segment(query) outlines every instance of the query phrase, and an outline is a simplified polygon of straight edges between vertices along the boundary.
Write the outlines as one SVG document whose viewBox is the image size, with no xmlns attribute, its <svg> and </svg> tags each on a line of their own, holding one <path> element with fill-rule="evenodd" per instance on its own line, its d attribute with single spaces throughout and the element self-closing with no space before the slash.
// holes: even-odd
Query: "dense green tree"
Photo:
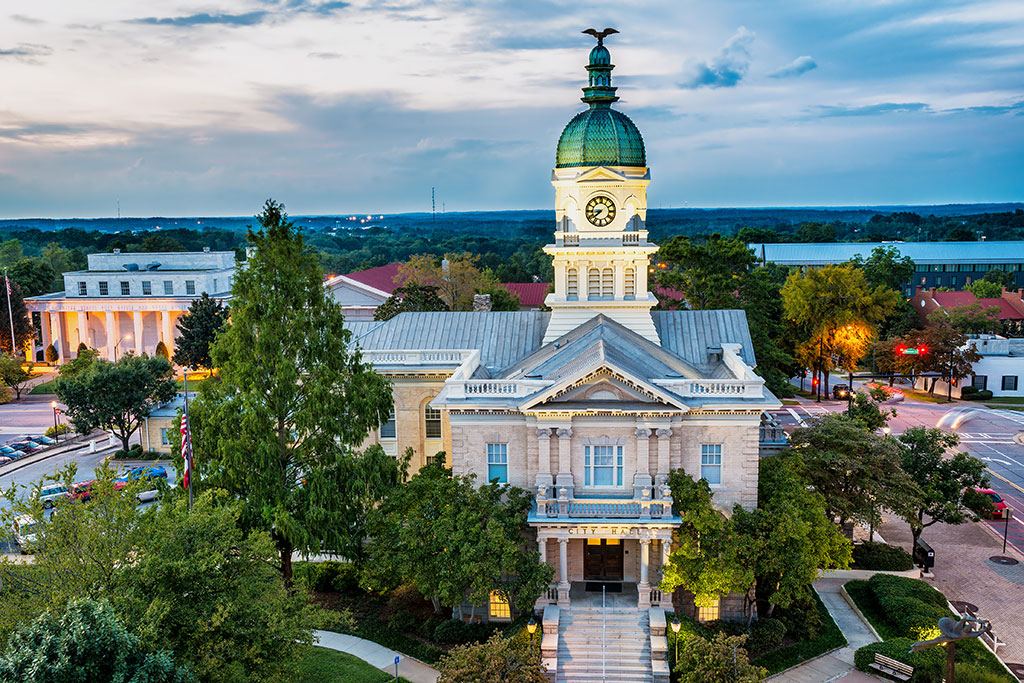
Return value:
<svg viewBox="0 0 1024 683">
<path fill-rule="evenodd" d="M 389 298 L 376 309 L 374 315 L 375 320 L 388 320 L 403 312 L 440 311 L 446 311 L 450 310 L 447 303 L 439 295 L 436 286 L 423 286 L 410 282 L 395 289 Z"/>
<path fill-rule="evenodd" d="M 33 375 L 25 368 L 20 358 L 10 355 L 4 354 L 0 354 L 0 386 L 6 386 L 15 392 L 16 398 L 20 400 L 22 392 L 26 389 L 26 385 Z"/>
<path fill-rule="evenodd" d="M 487 295 L 491 296 L 491 311 L 519 311 L 521 308 L 519 296 L 512 293 L 500 284 L 494 283 L 489 285 L 476 288 L 475 293 Z"/>
<path fill-rule="evenodd" d="M 439 672 L 438 683 L 546 683 L 548 680 L 538 647 L 522 634 L 508 638 L 495 633 L 487 642 L 456 647 L 444 656 L 438 665 Z"/>
<path fill-rule="evenodd" d="M 985 274 L 983 281 L 994 283 L 1000 285 L 1000 292 L 994 296 L 1001 296 L 1001 290 L 1004 286 L 1009 291 L 1017 292 L 1016 278 L 1013 273 L 1000 269 L 992 269 Z"/>
<path fill-rule="evenodd" d="M 979 298 L 1000 298 L 1003 287 L 1002 283 L 983 279 L 977 279 L 966 288 Z M 1003 272 L 1001 271 L 989 271 L 992 272 Z"/>
<path fill-rule="evenodd" d="M 33 337 L 35 333 L 30 317 L 23 298 L 21 287 L 12 277 L 9 281 L 9 290 L 4 285 L 0 275 L 0 351 L 17 355 Z M 11 325 L 12 315 L 13 320 L 14 344 L 12 348 L 11 331 Z M 10 299 L 10 316 L 8 312 L 8 295 Z"/>
<path fill-rule="evenodd" d="M 743 547 L 733 522 L 713 505 L 711 489 L 705 479 L 695 480 L 683 470 L 673 470 L 668 476 L 674 502 L 673 510 L 683 520 L 673 533 L 675 543 L 664 571 L 660 589 L 670 592 L 682 588 L 693 593 L 697 607 L 714 606 L 722 596 L 732 592 L 745 593 L 754 581 L 754 573 L 743 560 Z"/>
<path fill-rule="evenodd" d="M 700 637 L 690 639 L 680 652 L 675 671 L 678 683 L 756 683 L 767 677 L 767 671 L 762 667 L 751 665 L 744 645 L 747 639 L 747 635 L 731 636 L 719 631 L 710 641 Z"/>
<path fill-rule="evenodd" d="M 978 303 L 972 303 L 952 307 L 947 309 L 933 311 L 928 317 L 929 325 L 945 323 L 964 334 L 997 334 L 1001 329 L 1001 324 L 998 318 L 1000 310 L 998 306 L 984 307 Z"/>
<path fill-rule="evenodd" d="M 905 285 L 912 280 L 915 270 L 914 262 L 908 257 L 902 256 L 898 248 L 894 246 L 878 246 L 872 252 L 867 259 L 857 255 L 847 263 L 862 270 L 869 285 L 873 287 L 883 286 L 898 292 L 902 291 Z"/>
<path fill-rule="evenodd" d="M 674 237 L 659 249 L 655 258 L 669 267 L 656 273 L 656 281 L 661 288 L 682 293 L 678 299 L 666 294 L 662 304 L 668 307 L 678 307 L 684 303 L 691 309 L 733 309 L 739 307 L 736 296 L 742 280 L 756 262 L 754 254 L 744 243 L 736 239 L 722 238 L 717 232 L 702 242 L 680 236 Z"/>
<path fill-rule="evenodd" d="M 175 340 L 174 362 L 182 367 L 193 369 L 203 368 L 212 370 L 211 347 L 218 334 L 223 331 L 229 319 L 229 312 L 219 300 L 212 298 L 204 291 L 199 298 L 192 301 L 187 312 L 178 319 L 176 326 L 180 334 Z"/>
<path fill-rule="evenodd" d="M 741 562 L 750 568 L 755 578 L 755 597 L 758 615 L 763 618 L 771 616 L 776 606 L 787 607 L 810 596 L 811 584 L 823 569 L 846 569 L 851 561 L 851 545 L 825 513 L 825 500 L 822 494 L 809 488 L 801 473 L 802 463 L 792 453 L 763 459 L 759 462 L 758 507 L 750 511 L 736 505 L 732 520 L 735 527 Z"/>
<path fill-rule="evenodd" d="M 184 251 L 182 244 L 175 239 L 166 235 L 160 234 L 153 234 L 145 237 L 142 241 L 139 251 L 146 252 L 177 252 Z"/>
<path fill-rule="evenodd" d="M 58 377 L 70 377 L 79 374 L 92 365 L 93 361 L 99 358 L 100 354 L 98 350 L 86 347 L 83 349 L 81 343 L 75 358 L 67 362 L 58 369 Z"/>
<path fill-rule="evenodd" d="M 189 670 L 175 664 L 170 651 L 148 652 L 141 647 L 138 637 L 130 632 L 108 603 L 82 599 L 69 602 L 65 608 L 42 615 L 29 627 L 13 635 L 4 654 L 0 659 L 0 683 L 53 683 L 58 681 L 70 683 L 114 682 L 125 683 L 188 683 L 194 680 Z"/>
<path fill-rule="evenodd" d="M 0 269 L 11 268 L 16 264 L 25 258 L 22 241 L 16 237 L 0 242 Z"/>
<path fill-rule="evenodd" d="M 791 437 L 791 446 L 799 456 L 803 466 L 802 476 L 825 498 L 827 518 L 844 523 L 850 521 L 873 523 L 877 509 L 886 508 L 905 519 L 910 515 L 920 494 L 917 486 L 900 466 L 900 451 L 896 441 L 870 431 L 846 415 L 831 413 L 813 421 L 808 427 L 795 430 Z"/>
<path fill-rule="evenodd" d="M 52 269 L 46 262 L 38 258 L 29 258 L 18 262 L 10 270 L 9 274 L 12 280 L 17 282 L 25 296 L 36 296 L 50 292 L 55 279 Z"/>
<path fill-rule="evenodd" d="M 934 373 L 929 384 L 929 392 L 934 393 L 936 382 L 941 378 L 952 377 L 954 381 L 959 381 L 973 374 L 973 365 L 982 358 L 973 345 L 968 344 L 967 335 L 954 327 L 943 318 L 937 317 L 924 330 L 915 330 L 905 335 L 876 344 L 875 357 L 878 368 L 881 372 L 915 376 L 925 372 Z M 903 354 L 901 350 L 908 348 L 924 349 L 926 353 L 912 354 Z"/>
<path fill-rule="evenodd" d="M 988 488 L 988 481 L 984 463 L 964 452 L 958 452 L 948 458 L 948 453 L 960 444 L 958 435 L 939 429 L 916 426 L 908 429 L 897 438 L 902 447 L 900 458 L 901 466 L 921 491 L 912 514 L 908 517 L 915 545 L 924 529 L 936 523 L 956 525 L 980 519 L 974 511 L 984 502 L 984 496 L 976 492 L 974 488 Z"/>
<path fill-rule="evenodd" d="M 790 396 L 795 392 L 788 379 L 800 371 L 794 357 L 794 329 L 785 318 L 780 290 L 789 274 L 789 268 L 771 262 L 748 273 L 741 279 L 738 291 L 740 304 L 745 311 L 756 360 L 756 372 L 764 378 L 767 388 L 778 396 Z"/>
<path fill-rule="evenodd" d="M 54 279 L 50 285 L 49 291 L 61 291 L 64 286 L 63 273 L 87 269 L 87 258 L 80 248 L 69 249 L 62 247 L 59 243 L 50 241 L 46 244 L 42 251 L 42 259 L 50 268 L 54 275 Z"/>
<path fill-rule="evenodd" d="M 401 580 L 409 581 L 438 605 L 460 606 L 466 600 L 475 605 L 486 605 L 491 592 L 497 590 L 508 599 L 512 610 L 521 612 L 530 609 L 550 581 L 553 573 L 551 566 L 541 562 L 538 551 L 527 547 L 523 534 L 532 503 L 530 495 L 523 490 L 494 482 L 478 487 L 474 477 L 454 476 L 441 462 L 433 461 L 418 472 L 409 482 L 383 501 L 372 523 L 369 569 L 371 583 L 383 586 Z"/>
<path fill-rule="evenodd" d="M 176 392 L 176 386 L 172 378 L 172 365 L 160 356 L 138 356 L 127 354 L 114 363 L 104 360 L 94 360 L 82 371 L 72 375 L 59 377 L 56 383 L 56 394 L 66 406 L 65 413 L 79 433 L 87 434 L 98 427 L 112 431 L 121 441 L 123 450 L 128 450 L 131 437 L 139 428 L 142 421 L 156 405 L 170 400 Z"/>
<path fill-rule="evenodd" d="M 247 234 L 255 250 L 233 281 L 231 323 L 217 336 L 210 357 L 219 371 L 216 381 L 204 382 L 190 414 L 194 437 L 195 464 L 203 486 L 224 489 L 244 503 L 241 520 L 245 527 L 268 530 L 277 546 L 282 577 L 290 584 L 293 551 L 313 553 L 336 550 L 348 542 L 342 522 L 350 509 L 333 486 L 354 454 L 351 448 L 363 442 L 369 431 L 387 420 L 392 404 L 389 383 L 364 362 L 345 324 L 340 305 L 324 290 L 322 273 L 314 256 L 305 249 L 301 232 L 287 218 L 283 206 L 269 199 L 257 218 L 260 228 Z"/>
<path fill-rule="evenodd" d="M 888 398 L 888 393 L 882 388 L 874 388 L 867 392 L 856 392 L 851 402 L 849 413 L 850 417 L 868 430 L 873 432 L 882 429 L 887 423 L 890 417 L 896 417 L 897 411 L 893 408 L 881 408 L 881 403 Z"/>
</svg>

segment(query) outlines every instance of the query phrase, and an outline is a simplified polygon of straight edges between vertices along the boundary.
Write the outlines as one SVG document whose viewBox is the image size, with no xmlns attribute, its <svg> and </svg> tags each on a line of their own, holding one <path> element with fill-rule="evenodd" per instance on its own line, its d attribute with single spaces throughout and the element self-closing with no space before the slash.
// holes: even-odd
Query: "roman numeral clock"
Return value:
<svg viewBox="0 0 1024 683">
<path fill-rule="evenodd" d="M 603 195 L 598 195 L 590 199 L 585 206 L 585 215 L 588 221 L 593 225 L 597 227 L 605 227 L 613 221 L 616 215 L 616 207 L 613 200 Z"/>
</svg>

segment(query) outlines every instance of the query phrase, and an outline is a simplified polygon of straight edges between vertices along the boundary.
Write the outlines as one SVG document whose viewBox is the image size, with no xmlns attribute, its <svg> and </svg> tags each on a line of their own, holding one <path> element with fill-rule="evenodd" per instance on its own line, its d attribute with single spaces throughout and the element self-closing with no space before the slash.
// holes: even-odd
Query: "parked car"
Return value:
<svg viewBox="0 0 1024 683">
<path fill-rule="evenodd" d="M 158 478 L 167 479 L 167 470 L 162 466 L 154 466 L 139 466 L 127 471 L 118 477 L 117 481 L 132 481 L 140 479 Z"/>
<path fill-rule="evenodd" d="M 80 482 L 73 484 L 70 490 L 64 494 L 67 498 L 73 501 L 87 501 L 92 498 L 94 493 L 95 479 L 90 481 Z"/>
<path fill-rule="evenodd" d="M 40 444 L 30 441 L 21 441 L 19 442 L 15 442 L 10 444 L 11 447 L 28 454 L 37 452 L 43 448 Z"/>
<path fill-rule="evenodd" d="M 1002 519 L 1005 511 L 1009 506 L 1001 497 L 998 493 L 991 489 L 975 487 L 975 491 L 987 497 L 995 508 L 992 514 L 992 519 Z"/>
<path fill-rule="evenodd" d="M 14 523 L 14 539 L 19 548 L 21 554 L 26 554 L 31 552 L 31 546 L 35 543 L 38 530 L 38 523 L 35 518 L 29 515 L 24 515 L 17 518 Z"/>
<path fill-rule="evenodd" d="M 10 458 L 15 458 L 19 456 L 21 452 L 14 448 L 8 445 L 0 446 L 0 454 L 1 454 Z"/>
<path fill-rule="evenodd" d="M 139 503 L 146 503 L 155 500 L 159 494 L 158 489 L 154 488 L 149 490 L 140 491 L 135 495 Z M 115 480 L 114 487 L 116 491 L 121 491 L 129 485 L 129 480 L 124 478 Z"/>
<path fill-rule="evenodd" d="M 52 485 L 40 490 L 38 496 L 43 505 L 44 509 L 51 509 L 55 501 L 65 497 L 67 493 L 67 487 L 63 485 Z"/>
<path fill-rule="evenodd" d="M 46 436 L 32 436 L 31 440 L 42 445 L 47 446 L 53 445 L 57 443 L 54 439 Z"/>
<path fill-rule="evenodd" d="M 847 400 L 850 393 L 850 387 L 846 384 L 837 384 L 833 386 L 832 393 L 834 399 L 839 400 Z"/>
</svg>

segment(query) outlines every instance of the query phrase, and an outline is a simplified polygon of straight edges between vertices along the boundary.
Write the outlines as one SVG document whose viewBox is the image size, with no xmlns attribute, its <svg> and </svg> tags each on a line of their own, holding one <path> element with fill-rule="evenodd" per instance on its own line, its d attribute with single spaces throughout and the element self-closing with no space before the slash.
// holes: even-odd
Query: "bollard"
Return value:
<svg viewBox="0 0 1024 683">
<path fill-rule="evenodd" d="M 94 440 L 90 440 L 89 445 L 89 453 L 95 453 L 97 449 L 97 442 Z"/>
</svg>

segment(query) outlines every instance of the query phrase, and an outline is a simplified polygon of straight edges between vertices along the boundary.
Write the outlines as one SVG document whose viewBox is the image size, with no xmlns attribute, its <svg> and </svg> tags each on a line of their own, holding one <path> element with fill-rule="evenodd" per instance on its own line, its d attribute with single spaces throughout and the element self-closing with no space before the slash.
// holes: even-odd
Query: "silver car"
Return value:
<svg viewBox="0 0 1024 683">
<path fill-rule="evenodd" d="M 63 485 L 53 485 L 41 489 L 38 495 L 39 500 L 42 502 L 44 509 L 51 509 L 55 501 L 64 497 L 67 492 L 67 487 Z"/>
</svg>

